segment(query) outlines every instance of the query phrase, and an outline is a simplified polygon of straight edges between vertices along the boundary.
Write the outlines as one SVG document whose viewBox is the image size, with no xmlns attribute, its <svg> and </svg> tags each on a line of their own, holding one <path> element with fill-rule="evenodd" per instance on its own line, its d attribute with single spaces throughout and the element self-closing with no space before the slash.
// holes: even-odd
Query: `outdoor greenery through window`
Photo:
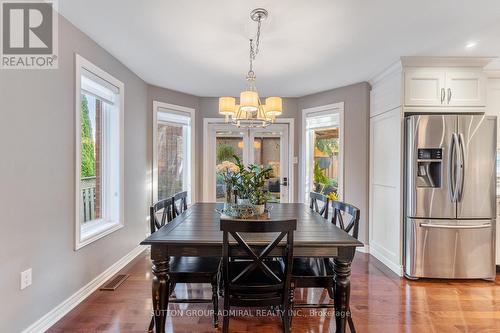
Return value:
<svg viewBox="0 0 500 333">
<path fill-rule="evenodd" d="M 337 200 L 340 194 L 339 187 L 341 171 L 340 156 L 340 125 L 338 113 L 324 114 L 308 117 L 306 124 L 306 151 L 307 149 L 306 158 L 306 190 L 305 197 L 308 201 L 308 194 L 310 190 L 328 196 L 333 200 Z"/>
<path fill-rule="evenodd" d="M 81 173 L 80 192 L 81 196 L 80 219 L 82 223 L 101 218 L 102 198 L 102 181 L 101 177 L 102 173 L 102 117 L 103 101 L 87 93 L 82 93 L 81 98 L 81 110 L 80 114 L 81 128 Z"/>
</svg>

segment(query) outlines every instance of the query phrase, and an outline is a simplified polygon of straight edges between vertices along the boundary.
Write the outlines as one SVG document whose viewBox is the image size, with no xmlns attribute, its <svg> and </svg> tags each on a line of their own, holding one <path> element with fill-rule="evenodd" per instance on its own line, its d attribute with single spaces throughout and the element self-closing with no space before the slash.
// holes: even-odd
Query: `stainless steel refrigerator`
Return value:
<svg viewBox="0 0 500 333">
<path fill-rule="evenodd" d="M 480 115 L 432 115 L 413 115 L 405 118 L 405 190 L 404 252 L 405 274 L 408 278 L 472 278 L 495 279 L 495 227 L 496 203 L 496 117 Z"/>
</svg>

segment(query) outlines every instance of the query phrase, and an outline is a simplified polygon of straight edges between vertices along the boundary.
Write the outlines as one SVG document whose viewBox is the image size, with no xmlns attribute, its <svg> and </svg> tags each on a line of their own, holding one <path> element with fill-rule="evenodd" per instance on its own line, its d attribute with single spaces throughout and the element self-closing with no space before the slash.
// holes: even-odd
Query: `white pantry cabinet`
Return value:
<svg viewBox="0 0 500 333">
<path fill-rule="evenodd" d="M 409 67 L 405 69 L 404 80 L 405 85 L 404 94 L 405 106 L 412 107 L 426 106 L 441 107 L 484 107 L 486 104 L 486 90 L 487 80 L 486 76 L 481 68 L 445 68 L 439 67 L 435 68 L 417 67 L 415 68 Z"/>
<path fill-rule="evenodd" d="M 400 61 L 370 80 L 371 87 L 370 98 L 370 167 L 369 190 L 370 194 L 369 205 L 369 252 L 398 275 L 403 276 L 404 184 L 404 117 L 409 114 L 430 113 L 454 113 L 463 112 L 480 114 L 486 112 L 486 92 L 488 88 L 488 111 L 500 113 L 500 102 L 490 109 L 495 102 L 490 101 L 490 94 L 500 96 L 500 80 L 496 86 L 487 87 L 487 80 L 483 67 L 492 60 L 490 58 L 424 57 L 402 57 Z"/>
</svg>

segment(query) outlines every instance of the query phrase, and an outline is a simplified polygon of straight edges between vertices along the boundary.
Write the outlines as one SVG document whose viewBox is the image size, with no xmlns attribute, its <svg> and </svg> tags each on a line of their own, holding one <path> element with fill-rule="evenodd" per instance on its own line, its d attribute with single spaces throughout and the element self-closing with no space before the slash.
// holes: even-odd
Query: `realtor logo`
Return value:
<svg viewBox="0 0 500 333">
<path fill-rule="evenodd" d="M 1 60 L 0 67 L 4 69 L 53 69 L 57 68 L 57 14 L 54 1 L 30 0 L 20 1 L 10 1 L 0 1 L 1 7 Z"/>
</svg>

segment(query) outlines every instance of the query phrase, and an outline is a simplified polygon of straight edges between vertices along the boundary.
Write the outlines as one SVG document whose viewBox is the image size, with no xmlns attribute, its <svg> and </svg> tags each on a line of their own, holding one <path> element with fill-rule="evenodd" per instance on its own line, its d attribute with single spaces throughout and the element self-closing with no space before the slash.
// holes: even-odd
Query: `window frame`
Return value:
<svg viewBox="0 0 500 333">
<path fill-rule="evenodd" d="M 176 105 L 153 100 L 153 139 L 152 166 L 152 184 L 151 188 L 152 192 L 151 201 L 152 204 L 158 200 L 158 144 L 157 140 L 158 130 L 158 113 L 168 113 L 168 111 L 174 111 L 170 114 L 177 115 L 182 114 L 190 116 L 190 144 L 186 146 L 190 149 L 189 159 L 191 160 L 187 163 L 189 167 L 190 187 L 188 190 L 188 203 L 192 204 L 192 203 L 196 202 L 196 156 L 195 148 L 196 144 L 196 122 L 195 109 L 183 106 Z"/>
<path fill-rule="evenodd" d="M 75 156 L 75 244 L 75 251 L 100 239 L 124 227 L 124 160 L 124 84 L 120 81 L 78 54 L 75 53 Z M 91 221 L 84 225 L 80 222 L 80 190 L 81 168 L 81 125 L 80 121 L 81 105 L 81 96 L 82 92 L 81 81 L 83 70 L 85 70 L 115 86 L 118 90 L 116 105 L 118 109 L 118 164 L 119 174 L 117 178 L 118 198 L 117 219 L 110 221 L 105 221 L 106 216 L 103 208 L 100 219 Z M 103 171 L 102 180 L 103 188 L 109 184 L 109 172 Z M 109 164 L 105 160 L 109 158 L 108 154 L 103 154 L 103 164 Z M 113 195 L 108 190 L 103 189 L 103 193 L 110 197 Z M 102 141 L 108 141 L 110 137 L 104 137 Z M 102 147 L 104 152 L 109 143 Z"/>
<path fill-rule="evenodd" d="M 301 137 L 301 152 L 300 169 L 299 198 L 299 202 L 306 203 L 306 198 L 308 201 L 308 194 L 305 192 L 310 190 L 306 188 L 306 180 L 308 176 L 306 173 L 306 167 L 307 159 L 312 156 L 307 156 L 306 145 L 306 140 L 311 139 L 307 137 L 308 133 L 307 123 L 307 119 L 312 117 L 328 115 L 328 114 L 335 113 L 339 114 L 339 129 L 340 133 L 339 140 L 339 151 L 340 149 L 338 165 L 339 165 L 341 169 L 339 173 L 338 186 L 338 194 L 339 200 L 343 200 L 345 197 L 345 154 L 344 150 L 345 134 L 344 111 L 344 102 L 340 102 L 316 107 L 302 109 L 301 116 L 302 120 Z"/>
</svg>

